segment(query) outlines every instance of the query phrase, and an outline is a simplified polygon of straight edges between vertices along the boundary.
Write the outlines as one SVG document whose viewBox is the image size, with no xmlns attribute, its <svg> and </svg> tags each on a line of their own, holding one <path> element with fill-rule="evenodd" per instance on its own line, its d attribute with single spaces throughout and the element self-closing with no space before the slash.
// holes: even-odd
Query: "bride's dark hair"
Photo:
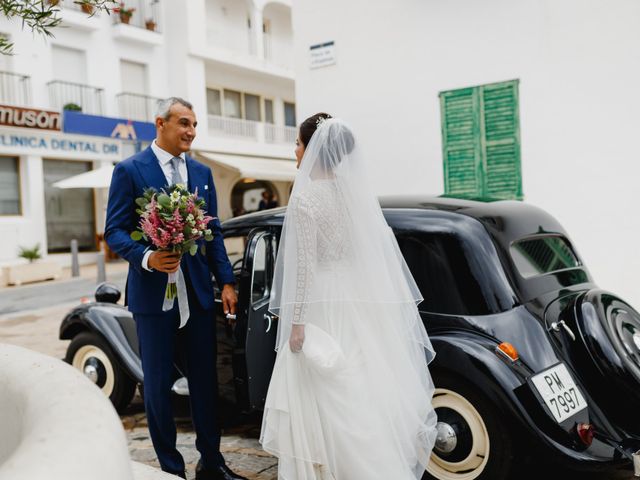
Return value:
<svg viewBox="0 0 640 480">
<path fill-rule="evenodd" d="M 300 124 L 299 130 L 299 134 L 300 140 L 303 144 L 306 149 L 310 141 L 312 136 L 315 132 L 318 126 L 319 119 L 329 119 L 333 117 L 330 114 L 322 112 L 313 115 L 309 117 Z"/>
</svg>

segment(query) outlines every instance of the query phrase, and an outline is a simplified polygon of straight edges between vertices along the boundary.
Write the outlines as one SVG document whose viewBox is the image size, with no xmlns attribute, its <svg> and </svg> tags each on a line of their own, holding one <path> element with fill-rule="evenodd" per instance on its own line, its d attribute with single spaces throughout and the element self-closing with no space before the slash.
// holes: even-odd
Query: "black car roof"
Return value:
<svg viewBox="0 0 640 480">
<path fill-rule="evenodd" d="M 516 240 L 539 234 L 558 234 L 564 236 L 572 244 L 564 229 L 550 214 L 535 206 L 520 201 L 479 201 L 423 195 L 405 196 L 386 196 L 379 199 L 389 225 L 396 231 L 431 231 L 450 228 L 452 219 L 458 226 L 479 222 L 490 237 L 507 275 L 522 302 L 527 302 L 549 292 L 556 292 L 570 285 L 584 285 L 593 283 L 585 266 L 579 268 L 578 276 L 571 276 L 575 270 L 526 278 L 521 277 L 517 272 L 509 252 L 512 243 Z M 286 208 L 283 207 L 250 214 L 228 220 L 223 223 L 225 235 L 237 232 L 244 232 L 257 227 L 281 226 L 284 220 Z M 479 234 L 476 228 L 458 228 L 458 232 L 466 232 L 466 236 Z M 467 238 L 467 241 L 480 242 L 481 238 Z"/>
<path fill-rule="evenodd" d="M 429 211 L 451 212 L 474 218 L 483 224 L 497 242 L 506 248 L 515 239 L 539 233 L 555 233 L 567 235 L 562 226 L 549 214 L 543 210 L 527 203 L 516 201 L 493 201 L 489 202 L 424 195 L 381 196 L 380 203 L 383 210 L 403 210 L 424 211 L 427 216 Z M 279 226 L 283 224 L 286 207 L 257 212 L 230 219 L 224 222 L 224 229 L 234 229 L 251 228 L 261 226 Z M 420 229 L 420 225 L 416 225 L 416 229 Z"/>
</svg>

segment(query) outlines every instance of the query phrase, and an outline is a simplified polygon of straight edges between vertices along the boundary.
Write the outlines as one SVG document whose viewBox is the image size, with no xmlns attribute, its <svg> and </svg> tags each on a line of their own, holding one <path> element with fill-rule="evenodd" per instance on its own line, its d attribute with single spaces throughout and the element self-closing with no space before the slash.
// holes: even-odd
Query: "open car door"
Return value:
<svg viewBox="0 0 640 480">
<path fill-rule="evenodd" d="M 269 301 L 277 248 L 276 234 L 268 230 L 259 229 L 251 232 L 248 239 L 240 285 L 238 328 L 236 332 L 238 344 L 241 345 L 244 336 L 244 348 L 246 367 L 246 380 L 248 388 L 248 405 L 251 410 L 263 408 L 276 356 L 275 347 L 277 328 L 277 317 L 268 312 Z"/>
</svg>

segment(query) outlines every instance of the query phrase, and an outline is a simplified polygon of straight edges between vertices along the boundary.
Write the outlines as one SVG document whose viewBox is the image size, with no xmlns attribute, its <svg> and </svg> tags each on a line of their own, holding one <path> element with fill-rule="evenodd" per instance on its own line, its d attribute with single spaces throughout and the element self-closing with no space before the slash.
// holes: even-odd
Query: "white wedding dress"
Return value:
<svg viewBox="0 0 640 480">
<path fill-rule="evenodd" d="M 405 278 L 377 279 L 362 276 L 407 271 L 389 227 L 374 220 L 363 226 L 368 233 L 385 236 L 383 255 L 367 260 L 376 264 L 367 273 L 359 259 L 371 246 L 361 244 L 354 223 L 355 206 L 351 206 L 339 178 L 313 175 L 303 189 L 294 190 L 287 213 L 288 232 L 283 232 L 279 254 L 288 256 L 278 261 L 282 269 L 283 284 L 273 286 L 281 300 L 272 303 L 280 316 L 278 353 L 266 401 L 261 438 L 264 449 L 279 458 L 278 478 L 284 480 L 408 480 L 421 478 L 434 443 L 436 418 L 431 402 L 433 387 L 427 367 L 432 351 L 410 290 L 400 288 L 403 298 L 395 298 L 398 294 L 376 290 L 376 286 L 393 289 L 391 282 L 405 282 Z M 305 324 L 305 339 L 301 353 L 292 353 L 287 343 L 291 324 Z"/>
</svg>

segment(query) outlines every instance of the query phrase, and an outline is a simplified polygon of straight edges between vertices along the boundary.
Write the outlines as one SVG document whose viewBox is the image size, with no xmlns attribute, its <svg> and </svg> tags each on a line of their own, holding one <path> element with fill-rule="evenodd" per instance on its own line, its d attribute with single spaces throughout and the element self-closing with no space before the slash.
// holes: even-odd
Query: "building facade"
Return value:
<svg viewBox="0 0 640 480">
<path fill-rule="evenodd" d="M 640 4 L 632 0 L 598 1 L 562 0 L 557 1 L 459 0 L 450 2 L 424 1 L 327 1 L 297 0 L 294 5 L 296 92 L 300 119 L 321 110 L 343 117 L 352 124 L 372 166 L 372 176 L 378 193 L 466 193 L 507 195 L 540 206 L 556 216 L 567 229 L 599 285 L 618 293 L 640 308 L 640 293 L 636 277 L 640 269 L 640 258 L 636 255 L 640 221 L 638 216 L 640 164 L 635 140 L 640 124 L 635 108 L 640 104 L 640 69 L 638 59 Z M 502 100 L 490 90 L 508 85 L 516 86 Z M 496 108 L 476 121 L 474 116 L 485 103 Z"/>
<path fill-rule="evenodd" d="M 192 155 L 212 168 L 218 190 L 219 216 L 224 219 L 236 214 L 257 209 L 261 194 L 267 190 L 282 204 L 287 202 L 295 170 L 293 153 L 296 131 L 291 12 L 290 1 L 234 0 L 125 0 L 125 10 L 133 13 L 88 12 L 71 0 L 56 1 L 63 24 L 54 30 L 54 37 L 45 39 L 23 30 L 19 20 L 0 19 L 0 33 L 14 41 L 15 56 L 0 56 L 0 264 L 15 262 L 19 248 L 40 244 L 42 252 L 67 265 L 70 240 L 77 239 L 87 261 L 93 261 L 100 244 L 96 239 L 103 230 L 107 188 L 57 188 L 53 184 L 68 177 L 116 163 L 148 145 L 150 138 L 138 139 L 131 122 L 153 123 L 157 100 L 178 95 L 192 102 L 199 122 Z M 73 112 L 80 130 L 65 125 L 63 112 Z M 116 125 L 105 132 L 89 127 L 93 121 Z"/>
</svg>

